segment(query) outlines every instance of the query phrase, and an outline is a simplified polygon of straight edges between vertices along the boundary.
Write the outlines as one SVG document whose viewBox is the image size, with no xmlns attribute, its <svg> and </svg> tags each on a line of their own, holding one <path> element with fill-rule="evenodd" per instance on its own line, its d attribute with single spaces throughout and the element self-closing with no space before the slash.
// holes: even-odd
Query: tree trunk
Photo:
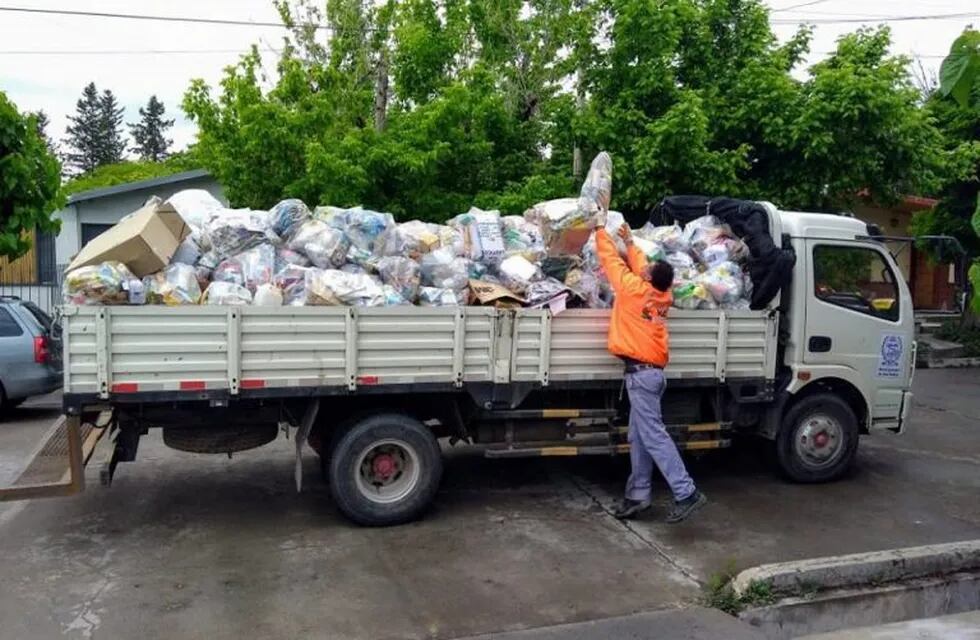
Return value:
<svg viewBox="0 0 980 640">
<path fill-rule="evenodd" d="M 577 136 L 573 150 L 573 165 L 572 169 L 573 175 L 576 181 L 580 181 L 583 177 L 583 152 Z M 576 111 L 580 116 L 584 107 L 585 99 L 582 78 L 582 71 L 580 67 L 576 72 Z"/>
<path fill-rule="evenodd" d="M 375 86 L 374 105 L 374 126 L 376 131 L 380 133 L 385 130 L 387 121 L 387 111 L 389 83 L 387 52 L 382 50 L 379 57 L 377 66 Z"/>
</svg>

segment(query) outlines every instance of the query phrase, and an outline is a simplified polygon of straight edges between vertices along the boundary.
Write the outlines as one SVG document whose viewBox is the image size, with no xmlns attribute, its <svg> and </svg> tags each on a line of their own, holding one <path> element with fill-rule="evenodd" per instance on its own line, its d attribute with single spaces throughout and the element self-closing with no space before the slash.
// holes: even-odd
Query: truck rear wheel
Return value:
<svg viewBox="0 0 980 640">
<path fill-rule="evenodd" d="M 803 398 L 786 413 L 775 443 L 777 460 L 782 472 L 793 481 L 804 483 L 817 483 L 835 480 L 844 474 L 853 462 L 857 451 L 859 436 L 858 421 L 852 409 L 843 399 L 829 393 L 820 393 Z"/>
<path fill-rule="evenodd" d="M 419 421 L 406 415 L 389 413 L 369 416 L 356 423 L 338 439 L 329 456 L 329 481 L 331 493 L 340 510 L 359 525 L 378 526 L 399 524 L 418 518 L 429 505 L 438 488 L 442 472 L 441 452 L 437 440 L 429 429 Z"/>
</svg>

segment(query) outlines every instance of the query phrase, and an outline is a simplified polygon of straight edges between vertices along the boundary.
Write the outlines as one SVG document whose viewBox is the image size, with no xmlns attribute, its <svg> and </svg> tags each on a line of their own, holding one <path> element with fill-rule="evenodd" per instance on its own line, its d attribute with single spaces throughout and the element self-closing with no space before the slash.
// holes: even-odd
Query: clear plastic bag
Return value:
<svg viewBox="0 0 980 640">
<path fill-rule="evenodd" d="M 421 280 L 425 286 L 438 288 L 458 290 L 466 288 L 471 275 L 476 268 L 473 262 L 466 258 L 456 257 L 450 249 L 438 249 L 422 257 L 420 266 Z"/>
<path fill-rule="evenodd" d="M 584 219 L 590 222 L 594 228 L 596 218 L 602 212 L 609 212 L 612 188 L 612 161 L 610 155 L 606 152 L 601 152 L 593 159 L 581 189 L 578 201 L 578 207 Z"/>
<path fill-rule="evenodd" d="M 648 222 L 645 226 L 633 233 L 642 238 L 655 242 L 663 247 L 664 251 L 668 253 L 675 252 L 687 252 L 689 247 L 685 239 L 683 231 L 679 225 L 655 226 Z"/>
<path fill-rule="evenodd" d="M 595 217 L 590 218 L 579 206 L 579 200 L 572 198 L 564 198 L 538 203 L 524 213 L 525 219 L 540 228 L 548 256 L 574 255 L 579 254 L 595 226 Z"/>
<path fill-rule="evenodd" d="M 438 248 L 441 242 L 438 225 L 422 222 L 418 220 L 413 220 L 398 224 L 387 234 L 382 252 L 386 256 L 401 256 L 416 259 Z"/>
<path fill-rule="evenodd" d="M 318 269 L 311 269 L 306 275 L 305 285 L 307 295 L 306 304 L 315 305 L 342 305 L 367 307 L 384 306 L 386 298 L 380 281 L 372 276 L 361 274 L 353 274 L 333 269 L 324 270 Z"/>
<path fill-rule="evenodd" d="M 556 297 L 569 292 L 570 290 L 564 283 L 553 278 L 546 278 L 530 283 L 527 288 L 524 297 L 528 306 L 535 306 L 546 302 Z"/>
<path fill-rule="evenodd" d="M 422 286 L 419 290 L 419 302 L 420 306 L 427 307 L 462 306 L 466 304 L 468 297 L 468 293 L 466 289 L 458 290 L 448 288 L 430 287 Z"/>
<path fill-rule="evenodd" d="M 692 280 L 697 274 L 697 270 L 695 261 L 689 254 L 682 252 L 672 252 L 667 254 L 664 258 L 674 269 L 674 278 L 675 282 L 683 280 Z"/>
<path fill-rule="evenodd" d="M 462 256 L 466 255 L 466 245 L 464 239 L 463 234 L 460 230 L 448 225 L 435 225 L 435 231 L 440 238 L 439 247 L 452 251 L 455 256 Z"/>
<path fill-rule="evenodd" d="M 282 306 L 284 301 L 284 295 L 282 290 L 274 284 L 270 283 L 266 283 L 258 286 L 253 297 L 253 304 L 256 306 Z"/>
<path fill-rule="evenodd" d="M 505 251 L 503 232 L 499 211 L 485 211 L 473 206 L 468 212 L 453 219 L 449 224 L 459 229 L 463 234 L 463 238 L 467 251 L 467 256 L 473 260 L 491 264 L 498 262 L 504 257 Z"/>
<path fill-rule="evenodd" d="M 311 219 L 303 222 L 295 229 L 287 245 L 289 249 L 302 253 L 316 266 L 322 268 L 333 268 L 341 266 L 345 262 L 349 246 L 349 242 L 343 231 L 333 227 L 320 220 Z"/>
<path fill-rule="evenodd" d="M 544 275 L 539 267 L 522 256 L 516 255 L 507 258 L 500 263 L 497 274 L 504 286 L 513 292 L 522 295 L 533 282 L 543 279 Z"/>
<path fill-rule="evenodd" d="M 505 216 L 501 219 L 502 225 L 505 250 L 505 257 L 520 255 L 529 261 L 537 263 L 544 259 L 546 255 L 543 237 L 539 227 L 520 216 Z"/>
<path fill-rule="evenodd" d="M 321 205 L 316 207 L 313 211 L 312 215 L 314 219 L 321 220 L 329 225 L 342 230 L 347 226 L 345 214 L 347 210 L 339 207 L 331 206 L 325 206 Z"/>
<path fill-rule="evenodd" d="M 386 234 L 394 227 L 394 219 L 391 214 L 378 212 L 356 207 L 346 211 L 343 215 L 346 225 L 344 230 L 351 245 L 366 252 L 371 253 L 379 252 L 383 248 Z"/>
<path fill-rule="evenodd" d="M 129 291 L 132 282 L 140 282 L 122 262 L 110 261 L 95 265 L 84 266 L 66 273 L 63 288 L 63 297 L 66 304 L 83 305 L 108 305 L 127 304 L 131 301 Z"/>
<path fill-rule="evenodd" d="M 348 273 L 355 274 L 368 275 L 369 271 L 359 264 L 347 263 L 340 267 L 340 270 Z"/>
<path fill-rule="evenodd" d="M 283 269 L 288 265 L 295 265 L 305 267 L 309 267 L 312 263 L 306 255 L 298 251 L 284 247 L 280 247 L 276 249 L 275 271 L 277 273 Z"/>
<path fill-rule="evenodd" d="M 740 267 L 732 262 L 724 262 L 701 275 L 698 280 L 711 295 L 715 302 L 721 305 L 732 305 L 742 299 L 744 290 L 744 276 Z"/>
<path fill-rule="evenodd" d="M 211 283 L 204 292 L 201 303 L 208 305 L 248 305 L 252 303 L 252 294 L 247 288 L 233 283 L 220 281 Z"/>
<path fill-rule="evenodd" d="M 278 202 L 270 211 L 270 227 L 281 239 L 289 239 L 303 223 L 311 219 L 312 215 L 306 204 L 298 199 L 288 199 Z"/>
<path fill-rule="evenodd" d="M 634 235 L 633 241 L 635 246 L 640 250 L 649 262 L 653 262 L 664 259 L 666 255 L 662 246 L 656 242 Z"/>
<path fill-rule="evenodd" d="M 231 256 L 268 241 L 267 212 L 256 212 L 246 209 L 224 209 L 208 221 L 203 228 L 212 249 L 223 258 Z"/>
<path fill-rule="evenodd" d="M 377 271 L 377 266 L 380 259 L 380 256 L 372 252 L 353 245 L 347 249 L 346 260 L 348 263 L 356 265 L 360 267 L 366 272 L 372 273 Z"/>
<path fill-rule="evenodd" d="M 684 227 L 683 236 L 690 252 L 702 261 L 705 250 L 710 246 L 723 241 L 731 235 L 726 227 L 714 215 L 705 215 L 690 222 Z"/>
<path fill-rule="evenodd" d="M 197 264 L 201 257 L 201 250 L 197 242 L 193 236 L 187 236 L 178 247 L 170 261 L 171 264 L 183 264 L 192 266 Z"/>
<path fill-rule="evenodd" d="M 604 287 L 600 277 L 594 272 L 579 268 L 568 270 L 565 280 L 565 284 L 574 295 L 584 302 L 588 308 L 610 308 L 612 300 L 611 290 Z"/>
<path fill-rule="evenodd" d="M 235 258 L 242 266 L 242 272 L 244 280 L 244 286 L 254 293 L 259 285 L 271 283 L 274 274 L 276 254 L 275 249 L 271 244 L 263 244 L 238 254 Z"/>
<path fill-rule="evenodd" d="M 406 305 L 411 306 L 413 302 L 406 300 L 396 288 L 387 284 L 382 284 L 382 290 L 384 294 L 384 306 L 402 306 Z"/>
<path fill-rule="evenodd" d="M 395 256 L 380 258 L 378 265 L 378 272 L 383 283 L 394 288 L 405 301 L 412 302 L 417 298 L 421 280 L 421 268 L 419 263 L 407 257 Z"/>
<path fill-rule="evenodd" d="M 716 304 L 711 295 L 702 283 L 696 281 L 688 280 L 678 282 L 676 279 L 673 288 L 673 306 L 682 309 L 706 309 L 715 308 Z"/>
<path fill-rule="evenodd" d="M 226 207 L 205 189 L 185 189 L 173 194 L 166 202 L 174 208 L 185 222 L 193 228 L 201 229 L 214 216 L 223 211 Z"/>
<path fill-rule="evenodd" d="M 277 286 L 283 291 L 283 304 L 291 306 L 300 306 L 305 304 L 307 299 L 306 286 L 307 273 L 313 271 L 313 268 L 296 265 L 287 265 L 275 274 L 273 282 Z"/>
<path fill-rule="evenodd" d="M 143 286 L 148 304 L 162 304 L 171 306 L 199 304 L 202 293 L 195 267 L 181 263 L 176 263 L 168 266 L 164 269 L 143 279 Z"/>
</svg>

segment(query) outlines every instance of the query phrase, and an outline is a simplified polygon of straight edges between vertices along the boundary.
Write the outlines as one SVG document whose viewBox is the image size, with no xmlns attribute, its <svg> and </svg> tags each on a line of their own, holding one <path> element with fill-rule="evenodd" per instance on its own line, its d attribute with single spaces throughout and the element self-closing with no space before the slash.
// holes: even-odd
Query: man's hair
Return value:
<svg viewBox="0 0 980 640">
<path fill-rule="evenodd" d="M 661 291 L 668 291 L 672 287 L 674 276 L 674 270 L 671 264 L 662 260 L 658 260 L 648 265 L 648 272 L 650 277 L 650 281 L 653 287 Z"/>
</svg>

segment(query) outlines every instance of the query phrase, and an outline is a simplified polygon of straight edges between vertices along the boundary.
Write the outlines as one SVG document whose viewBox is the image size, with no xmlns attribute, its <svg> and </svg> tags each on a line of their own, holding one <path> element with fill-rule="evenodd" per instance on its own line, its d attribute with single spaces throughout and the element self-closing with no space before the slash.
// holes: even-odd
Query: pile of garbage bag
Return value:
<svg viewBox="0 0 980 640">
<path fill-rule="evenodd" d="M 120 261 L 79 268 L 67 274 L 64 289 L 65 302 L 76 304 L 117 304 L 302 306 L 322 305 L 374 307 L 405 305 L 452 306 L 471 304 L 609 308 L 615 295 L 597 260 L 594 232 L 601 224 L 613 235 L 622 256 L 627 248 L 616 232 L 625 221 L 622 214 L 610 210 L 612 167 L 609 155 L 601 152 L 593 161 L 578 197 L 539 202 L 520 216 L 501 216 L 499 212 L 474 207 L 443 224 L 411 220 L 398 223 L 391 214 L 358 207 L 310 206 L 298 199 L 282 200 L 267 211 L 226 208 L 203 189 L 178 192 L 168 200 L 190 229 L 166 268 L 139 279 Z M 686 309 L 747 309 L 753 283 L 744 268 L 750 251 L 725 223 L 710 214 L 679 224 L 657 226 L 649 223 L 633 232 L 634 245 L 650 260 L 665 260 L 674 267 L 674 305 Z M 489 294 L 477 299 L 476 290 Z"/>
</svg>

